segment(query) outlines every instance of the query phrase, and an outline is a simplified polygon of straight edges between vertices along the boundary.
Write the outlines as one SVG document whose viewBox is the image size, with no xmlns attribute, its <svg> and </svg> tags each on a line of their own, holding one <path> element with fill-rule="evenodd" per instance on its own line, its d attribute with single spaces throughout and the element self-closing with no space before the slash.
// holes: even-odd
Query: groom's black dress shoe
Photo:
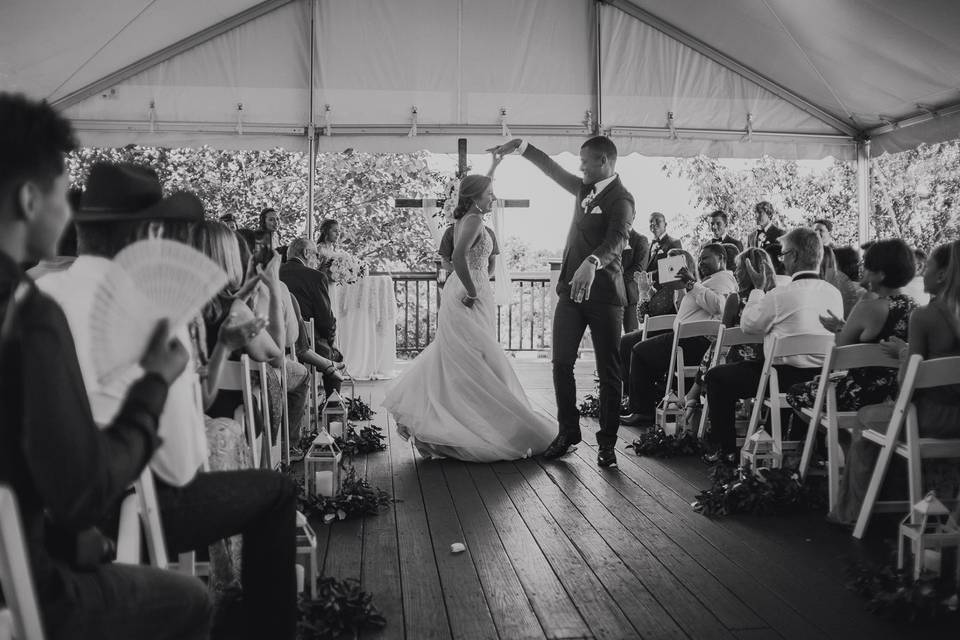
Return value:
<svg viewBox="0 0 960 640">
<path fill-rule="evenodd" d="M 633 413 L 628 415 L 620 417 L 620 423 L 625 426 L 638 427 L 650 427 L 654 426 L 655 418 L 652 414 Z"/>
<path fill-rule="evenodd" d="M 578 436 L 574 436 L 561 433 L 556 437 L 542 454 L 543 458 L 550 460 L 558 458 L 566 454 L 572 446 L 578 444 L 582 439 Z"/>
<path fill-rule="evenodd" d="M 617 460 L 615 450 L 613 446 L 601 446 L 598 452 L 597 463 L 600 468 L 618 468 Z"/>
</svg>

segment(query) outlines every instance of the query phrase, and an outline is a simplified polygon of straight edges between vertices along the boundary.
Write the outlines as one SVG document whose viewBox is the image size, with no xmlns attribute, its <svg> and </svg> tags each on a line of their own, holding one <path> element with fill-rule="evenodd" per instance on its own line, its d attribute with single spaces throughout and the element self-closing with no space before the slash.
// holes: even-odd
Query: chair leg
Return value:
<svg viewBox="0 0 960 640">
<path fill-rule="evenodd" d="M 828 400 L 828 418 L 826 439 L 827 449 L 828 484 L 828 501 L 830 512 L 834 510 L 839 500 L 840 468 L 840 451 L 836 413 L 835 398 Z"/>
<path fill-rule="evenodd" d="M 854 529 L 853 536 L 858 539 L 862 539 L 868 524 L 878 497 L 881 486 L 886 474 L 897 444 L 889 435 L 881 451 L 873 472 L 869 486 Z"/>
</svg>

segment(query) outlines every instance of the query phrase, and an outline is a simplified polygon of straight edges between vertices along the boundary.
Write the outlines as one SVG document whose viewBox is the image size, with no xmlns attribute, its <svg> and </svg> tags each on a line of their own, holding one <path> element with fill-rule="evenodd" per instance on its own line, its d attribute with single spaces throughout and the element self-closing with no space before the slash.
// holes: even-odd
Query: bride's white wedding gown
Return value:
<svg viewBox="0 0 960 640">
<path fill-rule="evenodd" d="M 411 364 L 387 394 L 382 406 L 394 416 L 400 436 L 411 439 L 422 454 L 479 462 L 517 459 L 541 453 L 557 433 L 557 424 L 533 410 L 507 356 L 496 338 L 495 321 L 496 307 L 487 269 L 493 243 L 488 233 L 482 232 L 465 256 L 479 297 L 471 308 L 460 301 L 467 293 L 458 276 L 452 273 L 444 285 L 435 339 Z"/>
</svg>

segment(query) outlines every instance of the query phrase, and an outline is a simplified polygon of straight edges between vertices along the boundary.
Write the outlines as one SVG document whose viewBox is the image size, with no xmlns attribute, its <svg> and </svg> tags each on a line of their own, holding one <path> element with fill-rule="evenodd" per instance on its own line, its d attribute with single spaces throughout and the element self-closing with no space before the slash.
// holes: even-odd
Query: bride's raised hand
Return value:
<svg viewBox="0 0 960 640">
<path fill-rule="evenodd" d="M 522 139 L 516 138 L 501 145 L 487 149 L 486 151 L 493 153 L 495 157 L 499 156 L 501 157 L 513 153 L 522 143 Z"/>
</svg>

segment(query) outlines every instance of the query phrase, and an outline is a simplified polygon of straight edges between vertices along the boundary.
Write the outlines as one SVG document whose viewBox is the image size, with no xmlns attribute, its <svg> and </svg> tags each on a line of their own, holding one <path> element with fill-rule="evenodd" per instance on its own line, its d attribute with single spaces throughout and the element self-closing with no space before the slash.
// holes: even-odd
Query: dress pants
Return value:
<svg viewBox="0 0 960 640">
<path fill-rule="evenodd" d="M 755 398 L 763 367 L 763 361 L 745 361 L 734 363 L 719 365 L 708 370 L 704 379 L 707 392 L 710 427 L 709 439 L 720 448 L 725 455 L 737 452 L 735 427 L 737 399 Z M 778 373 L 780 390 L 785 390 L 794 384 L 811 380 L 821 371 L 821 367 L 811 368 L 801 368 L 785 365 L 774 365 Z"/>
<path fill-rule="evenodd" d="M 579 420 L 580 416 L 576 403 L 576 387 L 574 375 L 574 368 L 580 344 L 586 328 L 590 326 L 599 380 L 599 414 L 600 430 L 597 435 L 597 444 L 602 447 L 614 445 L 619 425 L 621 378 L 618 345 L 620 338 L 623 310 L 622 306 L 589 301 L 574 303 L 567 295 L 563 295 L 558 302 L 553 319 L 553 379 L 558 409 L 559 432 L 578 440 L 581 436 Z"/>
<path fill-rule="evenodd" d="M 331 375 L 322 374 L 325 396 L 331 395 L 334 390 L 339 392 L 341 388 L 341 380 Z M 330 342 L 325 339 L 318 339 L 315 346 L 315 350 L 319 355 L 332 360 L 333 352 L 333 348 Z"/>
<path fill-rule="evenodd" d="M 625 335 L 635 331 L 639 328 L 638 307 L 637 303 L 624 306 L 623 325 L 623 331 Z"/>
<path fill-rule="evenodd" d="M 629 384 L 628 388 L 630 412 L 652 416 L 661 397 L 658 392 L 660 382 L 666 374 L 669 366 L 674 335 L 673 331 L 667 331 L 641 342 L 637 342 L 631 347 Z M 698 336 L 680 340 L 679 345 L 683 350 L 685 363 L 691 364 L 699 363 L 710 344 L 709 338 Z"/>
</svg>

